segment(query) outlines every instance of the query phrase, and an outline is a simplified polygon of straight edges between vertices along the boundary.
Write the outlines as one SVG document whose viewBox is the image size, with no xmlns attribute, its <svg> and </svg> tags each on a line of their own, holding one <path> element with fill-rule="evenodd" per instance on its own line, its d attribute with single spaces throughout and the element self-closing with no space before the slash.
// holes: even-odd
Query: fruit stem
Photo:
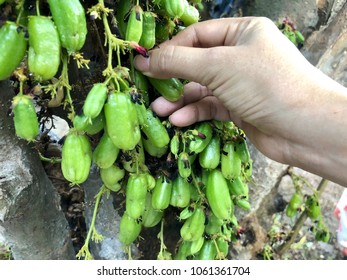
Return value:
<svg viewBox="0 0 347 280">
<path fill-rule="evenodd" d="M 85 259 L 87 259 L 86 257 L 90 257 L 91 255 L 89 249 L 89 245 L 90 239 L 95 240 L 93 241 L 97 242 L 102 240 L 102 236 L 96 231 L 95 224 L 97 214 L 100 202 L 103 195 L 107 190 L 107 188 L 103 185 L 95 196 L 95 204 L 92 219 L 85 242 L 83 246 L 83 250 L 81 249 L 76 256 L 78 258 L 85 257 Z"/>
</svg>

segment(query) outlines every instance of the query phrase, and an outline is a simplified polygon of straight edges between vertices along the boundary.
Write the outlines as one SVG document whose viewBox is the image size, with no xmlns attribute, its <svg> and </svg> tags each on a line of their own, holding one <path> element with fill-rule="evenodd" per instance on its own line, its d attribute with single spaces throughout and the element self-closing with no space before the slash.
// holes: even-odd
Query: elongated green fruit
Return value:
<svg viewBox="0 0 347 280">
<path fill-rule="evenodd" d="M 174 78 L 166 79 L 157 79 L 148 77 L 149 80 L 152 85 L 158 92 L 161 95 L 166 99 L 173 102 L 178 100 L 182 97 L 183 93 L 183 86 L 182 82 L 178 79 Z"/>
<path fill-rule="evenodd" d="M 170 150 L 173 155 L 177 158 L 179 150 L 180 144 L 179 138 L 178 134 L 176 134 L 171 138 L 170 145 Z"/>
<path fill-rule="evenodd" d="M 104 107 L 107 131 L 114 144 L 120 149 L 131 150 L 135 148 L 136 144 L 140 141 L 141 137 L 140 129 L 138 123 L 138 119 L 137 114 L 134 103 L 131 100 L 129 95 L 121 92 L 117 92 L 109 95 L 108 100 Z"/>
<path fill-rule="evenodd" d="M 187 1 L 185 0 L 164 0 L 164 8 L 168 15 L 174 18 L 179 18 L 184 13 L 186 6 Z"/>
<path fill-rule="evenodd" d="M 136 240 L 136 239 L 139 235 L 141 231 L 141 223 L 137 220 L 130 217 L 127 213 L 128 212 L 124 212 L 120 222 L 119 235 L 118 237 L 121 242 L 125 245 L 129 245 Z"/>
<path fill-rule="evenodd" d="M 203 210 L 201 207 L 197 207 L 193 213 L 184 223 L 180 231 L 180 234 L 183 240 L 188 241 L 195 241 L 199 239 L 202 235 L 204 231 L 205 225 L 205 215 Z"/>
<path fill-rule="evenodd" d="M 105 119 L 104 112 L 101 112 L 96 118 L 91 120 L 91 122 L 90 122 L 88 117 L 83 114 L 77 115 L 74 117 L 73 122 L 74 129 L 75 129 L 79 131 L 83 131 L 91 135 L 97 134 L 98 133 L 104 128 L 105 124 Z"/>
<path fill-rule="evenodd" d="M 143 30 L 139 44 L 147 49 L 150 49 L 154 47 L 156 40 L 155 34 L 156 24 L 156 16 L 154 13 L 147 11 L 146 10 L 143 14 Z"/>
<path fill-rule="evenodd" d="M 231 141 L 224 143 L 221 158 L 221 170 L 225 178 L 229 180 L 239 177 L 241 173 L 241 161 L 237 153 L 236 154 L 236 149 L 235 144 Z"/>
<path fill-rule="evenodd" d="M 114 188 L 114 186 L 118 185 L 119 181 L 122 180 L 125 174 L 125 171 L 117 166 L 115 165 L 111 165 L 110 167 L 106 168 L 101 168 L 100 171 L 100 176 L 102 181 L 106 187 L 110 188 Z"/>
<path fill-rule="evenodd" d="M 96 147 L 93 153 L 93 160 L 96 165 L 100 168 L 107 168 L 113 165 L 117 158 L 119 153 L 119 148 L 114 145 L 112 140 L 109 136 L 106 131 L 105 131 L 99 142 Z"/>
<path fill-rule="evenodd" d="M 178 157 L 178 168 L 179 174 L 182 178 L 187 179 L 191 174 L 191 164 L 190 162 L 188 153 L 184 152 L 181 152 Z"/>
<path fill-rule="evenodd" d="M 147 192 L 146 198 L 146 202 L 144 211 L 142 217 L 142 225 L 147 228 L 156 226 L 161 220 L 163 216 L 164 212 L 164 211 L 154 209 L 152 205 L 152 196 L 150 192 Z"/>
<path fill-rule="evenodd" d="M 156 184 L 153 190 L 152 197 L 152 204 L 153 208 L 158 210 L 162 210 L 166 209 L 169 205 L 171 199 L 172 187 L 172 181 L 165 177 L 165 176 L 161 175 L 156 181 Z"/>
<path fill-rule="evenodd" d="M 240 176 L 228 181 L 228 185 L 230 193 L 233 195 L 239 196 L 244 196 L 248 197 L 248 186 L 244 181 L 241 176 Z"/>
<path fill-rule="evenodd" d="M 129 13 L 129 12 L 131 9 L 131 1 L 127 0 L 121 0 L 117 2 L 116 16 L 117 22 L 117 26 L 119 29 L 120 34 L 122 38 L 125 38 L 126 31 L 127 27 L 127 23 L 126 18 Z"/>
<path fill-rule="evenodd" d="M 208 169 L 213 169 L 217 168 L 220 162 L 220 139 L 219 135 L 215 135 L 201 153 L 199 153 L 199 162 L 202 167 Z"/>
<path fill-rule="evenodd" d="M 200 17 L 200 14 L 198 9 L 195 6 L 189 5 L 187 2 L 186 7 L 182 15 L 180 16 L 180 20 L 182 20 L 185 26 L 188 26 L 199 21 Z"/>
<path fill-rule="evenodd" d="M 206 190 L 206 195 L 209 204 L 213 212 L 216 217 L 222 220 L 226 220 L 230 219 L 233 213 L 234 208 L 229 192 L 228 186 L 226 180 L 220 170 L 214 169 L 209 173 L 207 181 Z"/>
<path fill-rule="evenodd" d="M 39 134 L 39 125 L 38 120 L 33 102 L 31 98 L 27 96 L 23 95 L 18 95 L 14 97 L 13 102 L 14 121 L 15 131 L 17 136 L 24 139 L 28 141 L 34 141 L 36 136 Z"/>
<path fill-rule="evenodd" d="M 92 152 L 90 143 L 86 135 L 78 133 L 77 131 L 71 130 L 66 137 L 63 145 L 62 152 L 62 157 L 61 166 L 64 177 L 66 179 L 74 184 L 80 184 L 84 182 L 88 177 L 90 170 L 91 163 L 92 159 Z"/>
<path fill-rule="evenodd" d="M 145 208 L 146 203 L 147 185 L 146 179 L 144 174 L 131 174 L 128 179 L 126 190 L 126 211 L 129 216 L 135 219 L 139 218 L 143 215 Z"/>
<path fill-rule="evenodd" d="M 292 208 L 293 209 L 297 209 L 302 205 L 302 201 L 301 197 L 299 193 L 295 192 L 292 196 L 290 201 L 289 202 L 288 206 Z"/>
<path fill-rule="evenodd" d="M 54 77 L 58 70 L 60 63 L 60 51 L 61 47 L 58 32 L 53 22 L 50 18 L 42 16 L 30 16 L 28 25 L 29 41 L 28 64 L 29 69 L 34 75 L 37 80 L 48 80 Z"/>
<path fill-rule="evenodd" d="M 143 27 L 143 11 L 141 7 L 142 6 L 136 5 L 132 8 L 127 25 L 126 34 L 125 39 L 128 41 L 134 41 L 138 44 L 140 40 L 142 35 Z"/>
<path fill-rule="evenodd" d="M 236 141 L 235 145 L 236 151 L 236 152 L 240 159 L 242 163 L 248 163 L 250 160 L 250 154 L 249 152 L 247 143 L 245 139 L 241 137 Z"/>
<path fill-rule="evenodd" d="M 98 116 L 101 112 L 104 106 L 105 101 L 107 100 L 107 96 L 108 90 L 106 85 L 102 83 L 97 83 L 95 84 L 94 84 L 90 91 L 89 91 L 84 104 L 83 107 L 83 111 L 84 115 L 88 117 L 90 121 Z"/>
<path fill-rule="evenodd" d="M 215 259 L 217 254 L 217 250 L 213 240 L 205 240 L 205 241 L 198 255 L 197 255 L 196 259 L 201 260 L 213 260 Z"/>
<path fill-rule="evenodd" d="M 177 176 L 177 178 L 173 181 L 172 192 L 170 203 L 170 205 L 175 206 L 173 207 L 183 208 L 188 206 L 190 201 L 190 183 L 186 180 L 181 177 L 182 176 Z"/>
<path fill-rule="evenodd" d="M 154 145 L 152 141 L 148 138 L 142 137 L 142 140 L 145 151 L 150 155 L 154 157 L 158 157 L 159 158 L 166 154 L 168 149 L 168 147 L 167 146 L 161 147 L 160 148 Z"/>
<path fill-rule="evenodd" d="M 151 109 L 147 109 L 146 112 L 146 119 L 144 125 L 142 126 L 142 130 L 153 144 L 155 146 L 159 148 L 163 148 L 169 144 L 170 140 L 168 133 L 166 129 L 160 120 L 153 112 Z"/>
<path fill-rule="evenodd" d="M 189 143 L 189 151 L 197 154 L 203 151 L 207 146 L 211 140 L 212 136 L 212 130 L 211 125 L 207 122 L 201 122 L 196 125 L 195 129 L 198 133 Z"/>
<path fill-rule="evenodd" d="M 208 217 L 208 223 L 205 227 L 205 232 L 210 235 L 216 234 L 221 232 L 221 226 L 223 225 L 224 221 L 218 218 L 217 218 L 212 211 Z"/>
<path fill-rule="evenodd" d="M 85 42 L 87 33 L 87 25 L 86 20 L 85 11 L 79 0 L 48 0 L 50 10 L 52 14 L 53 19 L 58 30 L 59 35 L 62 47 L 66 48 L 70 55 L 80 50 L 83 46 Z"/>
<path fill-rule="evenodd" d="M 4 80 L 10 76 L 19 64 L 24 57 L 27 45 L 27 41 L 25 38 L 25 34 L 22 28 L 18 26 L 13 22 L 8 21 L 1 27 L 0 32 L 0 80 Z"/>
</svg>

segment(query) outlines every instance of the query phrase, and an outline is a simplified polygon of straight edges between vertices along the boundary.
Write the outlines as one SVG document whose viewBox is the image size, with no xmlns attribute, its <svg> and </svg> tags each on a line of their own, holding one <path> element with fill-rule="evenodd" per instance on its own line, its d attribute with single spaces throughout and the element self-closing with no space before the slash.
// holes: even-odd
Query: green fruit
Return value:
<svg viewBox="0 0 347 280">
<path fill-rule="evenodd" d="M 141 37 L 139 44 L 147 49 L 150 49 L 154 47 L 156 40 L 155 34 L 156 24 L 156 16 L 154 13 L 147 11 L 146 10 L 143 14 L 143 29 Z"/>
<path fill-rule="evenodd" d="M 0 29 L 0 80 L 4 80 L 10 76 L 19 64 L 24 57 L 27 45 L 27 41 L 25 37 L 24 29 L 18 26 L 13 22 L 7 21 Z"/>
<path fill-rule="evenodd" d="M 142 225 L 147 228 L 156 226 L 161 220 L 163 216 L 164 212 L 163 211 L 154 209 L 152 205 L 152 194 L 149 192 L 147 192 L 146 198 L 146 202 L 144 211 L 142 217 Z"/>
<path fill-rule="evenodd" d="M 105 123 L 105 119 L 104 112 L 101 112 L 96 118 L 91 120 L 91 122 L 90 123 L 89 118 L 82 113 L 81 115 L 76 115 L 73 120 L 73 125 L 75 130 L 86 132 L 87 134 L 94 135 L 100 132 L 104 129 Z"/>
<path fill-rule="evenodd" d="M 185 152 L 181 152 L 178 157 L 178 170 L 179 174 L 182 178 L 187 179 L 191 174 L 191 164 L 189 159 L 189 155 Z"/>
<path fill-rule="evenodd" d="M 49 6 L 51 13 L 59 34 L 60 40 L 62 47 L 66 48 L 69 54 L 72 54 L 80 50 L 83 46 L 85 42 L 87 33 L 87 25 L 85 13 L 84 9 L 79 0 L 48 0 Z"/>
<path fill-rule="evenodd" d="M 125 174 L 125 171 L 117 166 L 115 165 L 111 165 L 110 167 L 106 168 L 101 168 L 100 171 L 100 176 L 102 181 L 105 186 L 111 189 L 115 187 L 114 186 L 118 185 L 120 180 L 122 180 Z"/>
<path fill-rule="evenodd" d="M 136 144 L 138 144 L 141 138 L 140 128 L 139 127 L 137 114 L 134 103 L 131 100 L 130 96 L 127 94 L 119 92 L 116 92 L 109 95 L 107 102 L 104 107 L 107 131 L 115 146 L 116 146 L 120 149 L 127 150 L 131 150 L 135 148 Z"/>
<path fill-rule="evenodd" d="M 52 79 L 56 74 L 59 68 L 60 62 L 60 48 L 61 50 L 59 35 L 53 22 L 50 18 L 42 16 L 30 16 L 28 24 L 29 42 L 28 61 L 28 65 L 30 72 L 34 74 L 35 78 L 40 81 Z"/>
<path fill-rule="evenodd" d="M 299 193 L 295 192 L 292 196 L 290 201 L 289 202 L 288 206 L 292 208 L 293 209 L 297 209 L 302 205 L 302 201 L 301 197 Z"/>
<path fill-rule="evenodd" d="M 175 18 L 180 18 L 184 12 L 186 7 L 186 0 L 164 0 L 163 3 L 164 8 L 168 16 Z"/>
<path fill-rule="evenodd" d="M 213 241 L 214 240 L 205 240 L 205 241 L 198 255 L 197 255 L 196 259 L 201 260 L 213 260 L 216 258 L 217 254 L 217 252 L 216 247 Z"/>
<path fill-rule="evenodd" d="M 159 148 L 161 148 L 165 147 L 169 144 L 170 140 L 168 133 L 166 129 L 160 120 L 154 113 L 151 109 L 147 109 L 146 112 L 146 117 L 144 125 L 142 126 L 142 130 L 146 135 L 153 145 Z"/>
<path fill-rule="evenodd" d="M 229 252 L 229 243 L 224 239 L 220 237 L 216 239 L 217 244 L 219 252 L 218 257 L 218 259 L 226 259 L 227 256 Z"/>
<path fill-rule="evenodd" d="M 241 175 L 241 161 L 236 151 L 235 143 L 231 141 L 227 142 L 223 145 L 223 147 L 221 157 L 221 170 L 225 178 L 229 180 L 235 179 Z"/>
<path fill-rule="evenodd" d="M 236 152 L 240 159 L 242 163 L 248 163 L 250 160 L 250 154 L 248 148 L 247 142 L 246 141 L 243 137 L 239 137 L 235 144 L 235 146 Z"/>
<path fill-rule="evenodd" d="M 235 205 L 236 205 L 240 208 L 244 210 L 250 210 L 251 208 L 251 206 L 249 202 L 246 197 L 242 196 L 236 196 L 233 201 Z"/>
<path fill-rule="evenodd" d="M 119 234 L 118 237 L 121 242 L 125 245 L 129 245 L 134 242 L 139 235 L 141 231 L 141 223 L 137 220 L 130 217 L 127 213 L 128 212 L 124 212 L 120 222 Z"/>
<path fill-rule="evenodd" d="M 171 196 L 170 205 L 180 208 L 184 208 L 188 206 L 190 201 L 190 183 L 186 180 L 180 176 L 177 176 L 175 180 L 173 181 L 172 192 Z"/>
<path fill-rule="evenodd" d="M 306 198 L 306 203 L 305 201 L 306 208 L 309 218 L 314 219 L 312 220 L 319 219 L 317 218 L 321 215 L 321 211 L 319 202 L 316 196 L 315 195 L 311 195 Z"/>
<path fill-rule="evenodd" d="M 194 140 L 193 138 L 189 143 L 189 151 L 197 154 L 203 151 L 207 146 L 211 140 L 212 138 L 212 129 L 211 125 L 207 122 L 201 122 L 196 126 L 194 130 L 196 130 L 198 134 L 199 135 L 194 136 Z"/>
<path fill-rule="evenodd" d="M 122 38 L 125 38 L 126 31 L 127 27 L 127 23 L 126 18 L 128 14 L 129 16 L 129 12 L 131 9 L 131 1 L 127 0 L 121 0 L 117 2 L 116 16 L 117 22 L 117 26 L 119 30 L 120 34 Z"/>
<path fill-rule="evenodd" d="M 201 166 L 202 167 L 208 169 L 213 169 L 217 168 L 220 162 L 220 139 L 219 135 L 214 135 L 208 144 L 199 155 L 199 162 Z"/>
<path fill-rule="evenodd" d="M 183 86 L 182 82 L 178 79 L 174 78 L 168 79 L 157 79 L 148 77 L 148 79 L 152 85 L 158 92 L 161 95 L 166 99 L 172 102 L 179 100 L 183 95 Z"/>
<path fill-rule="evenodd" d="M 208 217 L 208 222 L 205 228 L 205 232 L 210 235 L 212 235 L 217 234 L 221 232 L 221 227 L 224 223 L 224 221 L 223 220 L 218 218 L 211 212 Z"/>
<path fill-rule="evenodd" d="M 229 190 L 232 195 L 239 196 L 244 196 L 248 197 L 248 193 L 249 191 L 247 183 L 246 184 L 241 176 L 240 176 L 228 181 L 227 180 L 228 184 Z"/>
<path fill-rule="evenodd" d="M 285 212 L 287 217 L 291 218 L 295 216 L 297 213 L 298 212 L 297 209 L 294 209 L 292 208 L 288 205 L 286 208 L 286 212 Z"/>
<path fill-rule="evenodd" d="M 146 136 L 141 138 L 143 139 L 142 140 L 144 148 L 147 153 L 153 157 L 155 157 L 159 158 L 166 154 L 168 149 L 168 146 L 160 147 L 155 146 L 153 142 Z"/>
<path fill-rule="evenodd" d="M 140 218 L 144 212 L 146 203 L 147 188 L 147 184 L 146 177 L 142 174 L 131 174 L 128 179 L 126 190 L 126 211 L 129 216 L 135 219 Z"/>
<path fill-rule="evenodd" d="M 73 130 L 70 130 L 65 139 L 62 149 L 62 153 L 61 168 L 63 173 L 63 177 L 74 184 L 80 184 L 84 182 L 88 177 L 92 160 L 92 153 L 91 146 L 89 140 L 86 135 L 85 135 Z"/>
<path fill-rule="evenodd" d="M 208 176 L 206 188 L 206 195 L 209 204 L 213 212 L 216 217 L 222 220 L 226 220 L 230 219 L 233 213 L 234 208 L 229 192 L 228 186 L 226 181 L 223 175 L 219 169 L 213 169 Z"/>
<path fill-rule="evenodd" d="M 159 210 L 163 210 L 167 208 L 169 206 L 171 198 L 172 188 L 172 181 L 165 177 L 165 176 L 161 175 L 156 181 L 156 184 L 153 190 L 152 197 L 152 204 L 153 208 Z"/>
<path fill-rule="evenodd" d="M 194 211 L 192 215 L 186 220 L 181 228 L 180 233 L 181 236 L 183 240 L 188 241 L 195 241 L 197 240 L 203 235 L 205 227 L 205 215 L 203 210 L 201 207 L 197 207 Z"/>
<path fill-rule="evenodd" d="M 89 118 L 89 122 L 100 114 L 104 106 L 107 96 L 108 90 L 106 85 L 102 83 L 96 83 L 89 92 L 86 98 L 85 102 L 83 106 L 83 114 Z"/>
<path fill-rule="evenodd" d="M 96 147 L 93 153 L 93 162 L 100 168 L 107 168 L 113 165 L 117 158 L 119 153 L 119 148 L 114 145 L 112 140 L 109 136 L 106 131 L 105 131 L 99 142 Z"/>
<path fill-rule="evenodd" d="M 13 98 L 12 106 L 13 104 L 14 121 L 15 131 L 17 136 L 28 141 L 34 141 L 36 136 L 39 134 L 39 126 L 38 119 L 36 113 L 35 107 L 31 98 L 27 96 L 23 95 L 18 95 Z"/>
<path fill-rule="evenodd" d="M 143 27 L 143 11 L 140 5 L 135 5 L 131 10 L 126 30 L 125 39 L 128 41 L 134 41 L 138 44 L 140 40 L 142 35 Z"/>
<path fill-rule="evenodd" d="M 188 26 L 199 21 L 200 17 L 200 14 L 198 9 L 194 6 L 188 4 L 188 1 L 185 9 L 183 13 L 180 17 L 180 20 L 183 21 L 184 25 L 187 26 Z"/>
</svg>

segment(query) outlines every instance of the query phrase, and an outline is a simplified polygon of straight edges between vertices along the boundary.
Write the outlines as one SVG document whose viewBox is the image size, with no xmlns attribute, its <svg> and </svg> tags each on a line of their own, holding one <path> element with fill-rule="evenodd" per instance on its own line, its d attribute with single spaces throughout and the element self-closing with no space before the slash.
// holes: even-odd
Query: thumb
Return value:
<svg viewBox="0 0 347 280">
<path fill-rule="evenodd" d="M 164 79 L 174 77 L 197 82 L 203 85 L 207 85 L 206 82 L 210 81 L 214 77 L 209 77 L 211 63 L 213 60 L 213 65 L 220 65 L 221 62 L 219 57 L 223 57 L 223 54 L 218 52 L 218 56 L 216 50 L 224 48 L 225 47 L 205 48 L 199 48 L 169 45 L 168 46 L 164 46 L 157 49 L 152 50 L 148 58 L 140 56 L 136 56 L 134 62 L 135 67 L 145 75 L 152 77 Z"/>
</svg>

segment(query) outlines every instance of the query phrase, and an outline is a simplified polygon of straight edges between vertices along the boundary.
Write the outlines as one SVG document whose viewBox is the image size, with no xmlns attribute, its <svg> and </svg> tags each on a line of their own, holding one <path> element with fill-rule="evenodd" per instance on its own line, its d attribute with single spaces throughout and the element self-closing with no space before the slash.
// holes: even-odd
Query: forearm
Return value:
<svg viewBox="0 0 347 280">
<path fill-rule="evenodd" d="M 292 126 L 298 131 L 292 131 L 291 137 L 293 138 L 289 145 L 289 150 L 288 160 L 289 164 L 296 166 L 335 182 L 343 186 L 347 186 L 347 89 L 323 75 L 318 75 L 317 82 L 311 85 L 305 101 L 296 123 Z"/>
</svg>

